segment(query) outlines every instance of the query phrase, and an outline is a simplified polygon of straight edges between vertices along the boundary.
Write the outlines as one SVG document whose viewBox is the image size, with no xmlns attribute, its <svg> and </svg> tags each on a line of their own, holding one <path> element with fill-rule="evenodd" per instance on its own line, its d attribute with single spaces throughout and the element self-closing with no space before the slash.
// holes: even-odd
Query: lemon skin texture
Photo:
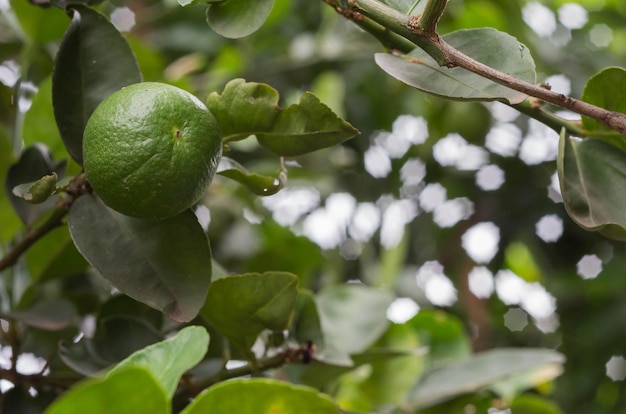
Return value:
<svg viewBox="0 0 626 414">
<path fill-rule="evenodd" d="M 202 198 L 214 175 L 221 157 L 222 145 L 221 137 L 215 118 L 201 101 L 191 94 L 174 86 L 153 82 L 144 82 L 128 86 L 107 97 L 95 110 L 88 120 L 83 137 L 83 157 L 86 176 L 94 191 L 109 207 L 125 215 L 140 218 L 157 220 L 174 216 L 191 207 Z"/>
</svg>

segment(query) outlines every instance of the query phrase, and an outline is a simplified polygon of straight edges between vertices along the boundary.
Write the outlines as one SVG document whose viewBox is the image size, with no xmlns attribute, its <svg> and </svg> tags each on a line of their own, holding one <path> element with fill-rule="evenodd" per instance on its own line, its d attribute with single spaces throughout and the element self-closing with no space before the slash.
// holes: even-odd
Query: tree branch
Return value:
<svg viewBox="0 0 626 414">
<path fill-rule="evenodd" d="M 383 29 L 390 31 L 408 40 L 428 53 L 440 66 L 453 67 L 461 67 L 499 84 L 557 106 L 593 119 L 606 126 L 622 134 L 626 134 L 626 114 L 608 110 L 518 79 L 511 75 L 494 69 L 477 61 L 451 46 L 441 39 L 435 31 L 437 22 L 445 9 L 446 0 L 429 0 L 421 18 L 407 15 L 386 5 L 378 0 L 347 0 L 349 8 L 345 9 L 341 7 L 339 0 L 323 0 L 333 6 L 339 13 L 359 24 L 357 16 L 363 15 L 379 25 L 384 29 L 377 28 L 371 25 L 360 25 L 366 30 L 373 33 L 379 40 Z M 409 48 L 403 44 L 401 49 L 397 49 L 403 52 Z M 383 38 L 382 43 L 389 42 Z"/>
<path fill-rule="evenodd" d="M 63 224 L 63 219 L 68 212 L 71 204 L 81 195 L 92 191 L 84 175 L 84 173 L 74 178 L 74 179 L 68 186 L 66 193 L 59 201 L 49 217 L 40 225 L 28 231 L 23 237 L 5 256 L 0 259 L 0 272 L 15 264 L 20 257 L 35 243 L 44 236 L 57 227 Z"/>
</svg>

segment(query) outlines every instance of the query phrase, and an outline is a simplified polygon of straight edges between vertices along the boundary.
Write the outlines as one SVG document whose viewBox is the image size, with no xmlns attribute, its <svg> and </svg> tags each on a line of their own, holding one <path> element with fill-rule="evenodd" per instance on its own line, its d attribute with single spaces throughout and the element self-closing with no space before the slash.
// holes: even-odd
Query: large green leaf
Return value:
<svg viewBox="0 0 626 414">
<path fill-rule="evenodd" d="M 604 69 L 590 78 L 585 85 L 581 98 L 584 101 L 600 107 L 606 109 L 622 113 L 626 113 L 626 102 L 623 91 L 626 86 L 626 70 L 619 67 L 610 67 Z M 593 119 L 586 117 L 582 117 L 583 127 L 589 130 L 614 131 Z"/>
<path fill-rule="evenodd" d="M 222 94 L 213 93 L 208 97 L 207 105 L 217 120 L 225 142 L 243 139 L 251 135 L 256 135 L 258 142 L 267 149 L 281 156 L 297 156 L 336 145 L 357 135 L 358 131 L 345 121 L 341 119 L 311 93 L 306 93 L 301 97 L 300 102 L 282 110 L 278 106 L 279 96 L 276 90 L 265 84 L 246 82 L 242 79 L 235 79 L 227 84 Z"/>
<path fill-rule="evenodd" d="M 88 118 L 100 102 L 112 93 L 128 85 L 141 81 L 141 74 L 134 56 L 127 42 L 107 18 L 95 10 L 83 5 L 75 4 L 69 7 L 73 14 L 72 21 L 63 39 L 56 57 L 53 75 L 52 94 L 55 117 L 60 134 L 70 155 L 82 165 L 82 136 Z"/>
<path fill-rule="evenodd" d="M 46 410 L 44 414 L 109 414 L 113 413 L 120 414 L 135 414 L 139 413 L 168 414 L 171 410 L 164 391 L 148 369 L 137 367 L 132 367 L 117 372 L 105 378 L 90 379 L 80 383 L 61 396 Z"/>
<path fill-rule="evenodd" d="M 265 329 L 276 331 L 283 331 L 289 327 L 296 303 L 298 279 L 295 275 L 283 272 L 269 272 L 261 274 L 253 273 L 230 276 L 214 281 L 210 287 L 206 302 L 200 314 L 219 331 L 246 350 L 252 345 L 259 333 Z"/>
<path fill-rule="evenodd" d="M 626 152 L 622 149 L 615 146 L 603 140 L 591 138 L 580 140 L 570 139 L 567 133 L 563 131 L 560 138 L 557 166 L 562 195 L 567 212 L 576 223 L 585 229 L 591 231 L 597 231 L 607 237 L 619 240 L 626 241 L 626 212 L 624 208 L 626 201 L 626 195 L 623 190 L 626 179 Z"/>
<path fill-rule="evenodd" d="M 204 303 L 211 277 L 211 252 L 207 238 L 194 214 L 189 210 L 177 216 L 159 221 L 140 220 L 122 215 L 108 208 L 95 196 L 87 195 L 81 197 L 73 204 L 69 214 L 69 225 L 71 236 L 78 249 L 89 262 L 95 268 L 120 291 L 164 313 L 174 320 L 184 322 L 194 318 Z"/>
<path fill-rule="evenodd" d="M 238 379 L 218 384 L 209 388 L 199 395 L 181 414 L 202 414 L 206 413 L 217 414 L 295 414 L 339 414 L 340 410 L 336 403 L 328 396 L 318 392 L 312 388 L 290 384 L 282 381 L 267 379 Z"/>
<path fill-rule="evenodd" d="M 408 400 L 410 405 L 415 408 L 431 405 L 465 393 L 471 393 L 516 375 L 527 375 L 534 372 L 535 386 L 553 379 L 559 375 L 564 359 L 562 355 L 555 351 L 547 349 L 519 348 L 521 349 L 512 348 L 508 349 L 496 349 L 477 354 L 467 359 L 453 363 L 425 375 L 423 379 L 413 389 Z"/>
<path fill-rule="evenodd" d="M 318 308 L 321 320 L 326 347 L 349 354 L 362 352 L 371 346 L 387 329 L 389 322 L 386 317 L 386 311 L 393 300 L 393 295 L 387 291 L 370 288 L 360 285 L 342 285 L 330 287 L 320 292 L 317 297 Z"/>
<path fill-rule="evenodd" d="M 201 361 L 207 351 L 209 343 L 209 336 L 206 330 L 199 326 L 190 326 L 181 330 L 173 337 L 152 345 L 136 352 L 116 366 L 107 376 L 113 375 L 117 372 L 132 367 L 141 367 L 149 370 L 162 386 L 169 398 L 173 396 L 179 381 L 182 375 Z"/>
<path fill-rule="evenodd" d="M 223 36 L 229 38 L 239 38 L 247 36 L 253 33 L 259 29 L 267 19 L 273 7 L 274 0 L 256 0 L 252 2 L 248 0 L 221 0 L 217 1 L 209 1 L 210 5 L 207 11 L 207 22 L 214 31 Z"/>
<path fill-rule="evenodd" d="M 390 75 L 411 86 L 428 93 L 444 98 L 459 100 L 472 100 L 483 101 L 502 100 L 513 104 L 522 102 L 527 96 L 521 93 L 496 83 L 460 67 L 448 68 L 439 66 L 423 49 L 417 48 L 410 53 L 402 57 L 391 54 L 379 53 L 375 55 L 376 63 Z M 521 80 L 531 83 L 536 81 L 535 65 L 528 49 L 511 36 L 492 28 L 457 30 L 442 37 L 447 43 L 480 62 L 495 69 L 511 75 Z"/>
</svg>

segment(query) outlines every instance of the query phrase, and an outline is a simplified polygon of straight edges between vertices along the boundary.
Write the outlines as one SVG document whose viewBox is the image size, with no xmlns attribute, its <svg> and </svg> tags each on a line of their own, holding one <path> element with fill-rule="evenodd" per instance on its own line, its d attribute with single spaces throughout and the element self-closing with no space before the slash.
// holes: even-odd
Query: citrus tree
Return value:
<svg viewBox="0 0 626 414">
<path fill-rule="evenodd" d="M 450 2 L 439 0 L 240 0 L 118 3 L 15 0 L 1 5 L 2 27 L 0 174 L 6 189 L 0 196 L 0 389 L 5 412 L 182 413 L 406 413 L 495 412 L 534 413 L 617 412 L 626 405 L 620 382 L 625 376 L 622 288 L 626 223 L 622 187 L 626 173 L 624 88 L 623 48 L 609 49 L 612 21 L 626 12 L 618 1 L 572 3 Z M 571 83 L 551 73 L 567 72 Z"/>
</svg>

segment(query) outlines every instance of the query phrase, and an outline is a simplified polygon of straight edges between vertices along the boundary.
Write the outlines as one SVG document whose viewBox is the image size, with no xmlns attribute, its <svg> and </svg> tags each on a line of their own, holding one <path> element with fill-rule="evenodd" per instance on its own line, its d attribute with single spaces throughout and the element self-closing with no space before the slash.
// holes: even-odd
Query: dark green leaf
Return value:
<svg viewBox="0 0 626 414">
<path fill-rule="evenodd" d="M 514 399 L 510 406 L 511 412 L 514 414 L 564 414 L 564 412 L 560 409 L 556 403 L 545 397 L 533 394 L 523 394 Z"/>
<path fill-rule="evenodd" d="M 55 171 L 58 176 L 63 176 L 62 170 L 65 163 L 55 164 L 49 151 L 44 145 L 33 145 L 25 150 L 22 154 L 19 161 L 10 168 L 7 174 L 5 185 L 5 190 L 13 207 L 23 222 L 28 225 L 32 225 L 41 215 L 52 207 L 56 201 L 58 197 L 51 197 L 45 202 L 37 205 L 33 205 L 21 199 L 13 194 L 13 189 L 20 184 L 29 183 L 38 180 L 42 177 L 50 174 Z"/>
<path fill-rule="evenodd" d="M 267 379 L 237 379 L 218 384 L 209 388 L 198 396 L 181 414 L 199 414 L 203 413 L 220 414 L 258 414 L 262 413 L 283 414 L 339 414 L 340 410 L 336 403 L 328 396 L 318 392 L 312 388 L 289 384 L 282 381 Z"/>
<path fill-rule="evenodd" d="M 12 191 L 13 195 L 31 204 L 39 204 L 45 202 L 55 191 L 58 180 L 57 174 L 53 171 L 51 175 L 46 175 L 34 182 L 22 184 L 15 186 Z"/>
<path fill-rule="evenodd" d="M 293 338 L 299 343 L 304 343 L 311 340 L 318 350 L 323 350 L 324 346 L 324 341 L 319 314 L 313 293 L 302 289 L 298 294 L 297 299 L 294 316 L 294 323 L 292 324 Z"/>
<path fill-rule="evenodd" d="M 192 211 L 187 211 L 177 216 L 159 221 L 140 220 L 122 215 L 110 209 L 94 196 L 87 195 L 81 197 L 73 204 L 69 214 L 69 228 L 75 244 L 84 257 L 108 280 L 122 292 L 165 313 L 169 317 L 177 321 L 188 321 L 194 318 L 204 303 L 211 277 L 211 251 L 205 234 Z"/>
<path fill-rule="evenodd" d="M 36 303 L 32 308 L 20 311 L 15 311 L 5 314 L 6 318 L 18 320 L 27 325 L 46 330 L 54 331 L 64 329 L 72 324 L 77 316 L 76 310 L 72 303 L 64 299 L 49 300 Z"/>
<path fill-rule="evenodd" d="M 269 272 L 261 274 L 251 273 L 231 276 L 214 281 L 210 287 L 206 303 L 201 311 L 202 316 L 208 321 L 219 331 L 246 350 L 251 346 L 259 333 L 265 329 L 276 331 L 282 331 L 288 328 L 291 320 L 297 297 L 298 278 L 294 274 L 279 272 Z"/>
<path fill-rule="evenodd" d="M 181 330 L 173 337 L 147 347 L 136 352 L 116 366 L 107 376 L 113 375 L 117 372 L 132 367 L 141 367 L 149 370 L 162 386 L 169 398 L 173 396 L 174 392 L 181 377 L 185 372 L 200 362 L 206 353 L 209 345 L 209 335 L 204 328 L 197 326 L 190 326 Z"/>
<path fill-rule="evenodd" d="M 46 410 L 46 414 L 109 414 L 113 413 L 120 414 L 135 414 L 139 413 L 166 414 L 170 412 L 169 403 L 162 388 L 146 368 L 134 367 L 119 371 L 105 378 L 89 379 L 78 384 L 60 397 Z"/>
<path fill-rule="evenodd" d="M 532 372 L 536 373 L 534 385 L 539 385 L 552 379 L 559 375 L 564 359 L 560 353 L 547 349 L 534 349 L 530 348 L 520 349 L 510 348 L 512 349 L 496 349 L 477 354 L 470 358 L 450 364 L 440 369 L 428 373 L 414 388 L 409 397 L 409 404 L 414 408 L 426 406 L 449 399 L 455 396 L 476 391 L 515 375 L 526 375 Z"/>
<path fill-rule="evenodd" d="M 227 84 L 222 95 L 214 93 L 209 96 L 206 104 L 216 118 L 225 142 L 243 139 L 251 135 L 256 135 L 258 142 L 267 149 L 281 156 L 297 156 L 336 145 L 357 135 L 358 131 L 335 114 L 311 93 L 306 93 L 301 97 L 300 102 L 285 109 L 278 108 L 279 93 L 267 85 L 255 83 L 248 83 L 241 79 L 236 79 Z"/>
<path fill-rule="evenodd" d="M 211 2 L 207 13 L 207 21 L 209 25 L 214 31 L 223 36 L 229 38 L 239 38 L 247 36 L 255 32 L 264 24 L 271 12 L 275 0 L 255 0 L 253 3 L 248 0 L 225 0 L 217 2 Z"/>
<path fill-rule="evenodd" d="M 381 53 L 376 54 L 376 62 L 384 71 L 401 81 L 422 91 L 444 98 L 459 100 L 474 100 L 483 101 L 502 100 L 513 104 L 522 102 L 527 96 L 522 93 L 508 88 L 459 67 L 452 68 L 440 67 L 423 49 L 417 48 L 404 57 Z M 511 36 L 493 29 L 484 28 L 461 30 L 444 35 L 443 39 L 452 46 L 480 62 L 492 68 L 511 75 L 526 82 L 535 83 L 536 78 L 535 65 L 528 49 Z"/>
<path fill-rule="evenodd" d="M 164 339 L 155 329 L 144 320 L 131 316 L 116 316 L 100 318 L 93 338 L 83 337 L 78 343 L 62 343 L 59 352 L 60 357 L 67 366 L 84 375 L 90 376 L 102 371 L 110 366 L 118 363 L 135 352 Z"/>
<path fill-rule="evenodd" d="M 371 346 L 387 329 L 389 322 L 386 317 L 386 311 L 393 300 L 393 295 L 387 291 L 370 288 L 360 285 L 342 285 L 326 288 L 317 296 L 318 310 L 321 318 L 322 326 L 326 347 L 349 354 L 362 352 Z"/>
<path fill-rule="evenodd" d="M 626 202 L 624 195 L 623 187 L 626 182 L 626 152 L 603 140 L 590 138 L 581 141 L 572 139 L 563 131 L 560 138 L 559 151 L 557 163 L 562 195 L 567 212 L 576 223 L 585 229 L 591 231 L 597 231 L 609 238 L 626 241 L 626 212 L 623 207 Z"/>
<path fill-rule="evenodd" d="M 61 43 L 56 59 L 53 75 L 52 94 L 55 118 L 62 138 L 69 153 L 76 161 L 82 164 L 82 136 L 88 118 L 99 103 L 112 93 L 128 85 L 141 81 L 141 74 L 134 56 L 126 40 L 102 14 L 86 6 L 76 4 L 69 7 L 73 14 L 72 21 Z"/>
<path fill-rule="evenodd" d="M 626 84 L 626 70 L 619 67 L 610 67 L 604 69 L 590 78 L 585 85 L 581 98 L 584 101 L 608 110 L 624 113 L 626 113 L 626 101 L 623 94 L 623 89 Z M 596 121 L 583 115 L 582 120 L 584 128 L 588 130 L 594 131 L 598 130 L 603 131 L 614 131 Z"/>
</svg>

